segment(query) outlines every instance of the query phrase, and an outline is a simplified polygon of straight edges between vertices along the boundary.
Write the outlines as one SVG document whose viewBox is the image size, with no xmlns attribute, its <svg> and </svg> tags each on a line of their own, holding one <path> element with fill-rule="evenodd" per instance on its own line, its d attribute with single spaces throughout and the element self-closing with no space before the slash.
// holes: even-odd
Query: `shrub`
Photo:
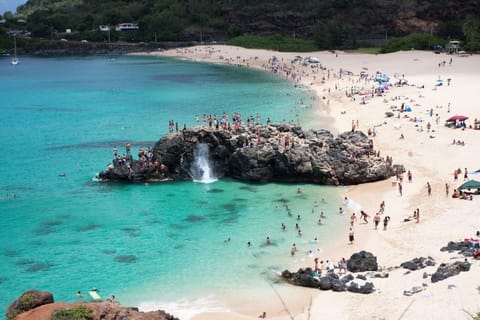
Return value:
<svg viewBox="0 0 480 320">
<path fill-rule="evenodd" d="M 433 46 L 438 44 L 445 45 L 446 41 L 437 37 L 426 34 L 414 33 L 408 35 L 404 37 L 398 38 L 393 39 L 383 46 L 381 52 L 384 53 L 394 52 L 402 50 L 409 50 L 413 49 L 418 50 L 432 50 Z"/>
<path fill-rule="evenodd" d="M 51 318 L 51 320 L 93 320 L 93 311 L 90 309 L 86 307 L 82 306 L 77 306 L 79 307 L 75 307 L 68 309 L 59 309 L 53 312 Z"/>
<path fill-rule="evenodd" d="M 249 48 L 258 48 L 263 49 L 280 51 L 287 52 L 306 52 L 319 50 L 313 41 L 309 41 L 287 37 L 282 37 L 277 35 L 273 36 L 248 36 L 244 35 L 233 38 L 227 44 Z"/>
</svg>

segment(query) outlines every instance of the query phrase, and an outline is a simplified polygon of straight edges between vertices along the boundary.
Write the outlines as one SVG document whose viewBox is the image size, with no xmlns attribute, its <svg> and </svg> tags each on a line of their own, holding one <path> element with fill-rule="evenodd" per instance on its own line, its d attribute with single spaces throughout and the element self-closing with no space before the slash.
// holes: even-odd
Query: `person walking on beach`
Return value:
<svg viewBox="0 0 480 320">
<path fill-rule="evenodd" d="M 401 197 L 403 193 L 403 187 L 401 182 L 398 182 L 398 190 Z"/>
<path fill-rule="evenodd" d="M 429 182 L 427 182 L 427 190 L 428 196 L 431 196 L 431 192 L 432 190 L 431 186 Z"/>
<path fill-rule="evenodd" d="M 357 221 L 357 217 L 356 217 L 355 213 L 352 213 L 351 217 L 350 218 L 350 224 L 353 228 L 355 222 Z"/>
<path fill-rule="evenodd" d="M 354 240 L 354 232 L 352 228 L 350 228 L 349 231 L 349 244 L 353 244 Z"/>
<path fill-rule="evenodd" d="M 420 219 L 420 212 L 418 207 L 416 210 L 416 216 L 415 214 L 416 219 L 416 223 L 419 223 Z"/>
<path fill-rule="evenodd" d="M 447 183 L 445 183 L 445 189 L 447 198 L 449 195 L 449 184 Z"/>
<path fill-rule="evenodd" d="M 361 214 L 360 218 L 363 219 L 364 223 L 367 224 L 368 222 L 367 218 L 370 216 L 365 212 L 366 211 L 361 210 Z"/>
<path fill-rule="evenodd" d="M 467 180 L 468 178 L 468 172 L 467 168 L 465 168 L 464 175 L 464 180 Z"/>
<path fill-rule="evenodd" d="M 379 212 L 377 212 L 374 217 L 374 220 L 375 230 L 377 230 L 379 223 L 381 219 Z"/>
<path fill-rule="evenodd" d="M 388 223 L 390 219 L 390 217 L 389 216 L 385 216 L 384 220 L 383 221 L 383 226 L 384 226 L 383 230 L 386 231 L 387 229 Z"/>
</svg>

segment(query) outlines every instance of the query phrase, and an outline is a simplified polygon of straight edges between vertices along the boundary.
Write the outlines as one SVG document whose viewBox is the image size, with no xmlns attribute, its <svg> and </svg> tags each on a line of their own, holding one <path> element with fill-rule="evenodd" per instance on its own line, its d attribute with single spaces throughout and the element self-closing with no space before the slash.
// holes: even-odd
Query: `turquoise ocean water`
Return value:
<svg viewBox="0 0 480 320">
<path fill-rule="evenodd" d="M 219 300 L 240 295 L 254 297 L 254 293 L 269 289 L 268 284 L 274 276 L 273 270 L 283 270 L 302 260 L 311 265 L 307 251 L 321 252 L 328 238 L 342 227 L 337 214 L 339 189 L 325 186 L 280 184 L 252 185 L 225 179 L 209 184 L 186 182 L 143 185 L 101 184 L 91 179 L 111 161 L 113 146 L 132 142 L 134 154 L 138 148 L 150 146 L 168 131 L 168 120 L 193 126 L 195 115 L 240 112 L 243 116 L 261 114 L 263 121 L 269 116 L 274 122 L 291 121 L 307 122 L 312 116 L 312 109 L 299 104 L 299 100 L 309 101 L 309 94 L 272 75 L 250 70 L 153 57 L 24 58 L 18 66 L 11 66 L 8 59 L 0 59 L 0 220 L 0 311 L 25 290 L 32 288 L 54 292 L 55 300 L 76 301 L 75 293 L 79 290 L 85 294 L 95 286 L 105 298 L 113 294 L 124 304 L 148 308 L 162 307 L 173 313 L 181 314 L 180 305 L 188 300 L 186 309 L 205 309 L 205 299 Z M 315 223 L 322 209 L 329 215 L 322 226 Z M 300 252 L 293 258 L 289 254 L 291 243 L 296 243 Z M 293 216 L 288 216 L 284 204 L 287 200 Z M 271 246 L 264 245 L 267 235 L 273 240 Z M 296 222 L 302 228 L 302 237 L 295 230 Z M 281 231 L 280 224 L 285 222 L 287 230 Z M 312 214 L 314 200 L 319 203 Z M 295 219 L 301 213 L 301 221 Z"/>
</svg>

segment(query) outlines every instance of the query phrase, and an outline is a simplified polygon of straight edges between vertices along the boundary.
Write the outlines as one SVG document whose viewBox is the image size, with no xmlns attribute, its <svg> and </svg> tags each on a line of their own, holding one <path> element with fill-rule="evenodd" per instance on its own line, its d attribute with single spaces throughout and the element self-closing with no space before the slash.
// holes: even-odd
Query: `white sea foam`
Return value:
<svg viewBox="0 0 480 320">
<path fill-rule="evenodd" d="M 343 203 L 350 211 L 355 212 L 360 211 L 362 208 L 362 206 L 357 202 L 349 198 L 343 200 Z"/>
<path fill-rule="evenodd" d="M 138 306 L 140 311 L 147 312 L 149 311 L 162 310 L 175 316 L 181 319 L 187 320 L 191 319 L 197 315 L 202 313 L 211 312 L 227 312 L 231 311 L 226 307 L 220 306 L 219 302 L 212 296 L 205 297 L 193 300 L 183 299 L 171 302 L 153 301 L 149 301 L 141 302 Z"/>
</svg>

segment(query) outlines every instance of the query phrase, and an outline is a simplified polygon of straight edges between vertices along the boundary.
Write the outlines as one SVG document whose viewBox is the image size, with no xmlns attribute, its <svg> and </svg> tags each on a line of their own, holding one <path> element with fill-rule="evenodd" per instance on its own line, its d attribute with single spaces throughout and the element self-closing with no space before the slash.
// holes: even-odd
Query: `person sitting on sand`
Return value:
<svg viewBox="0 0 480 320">
<path fill-rule="evenodd" d="M 454 191 L 452 195 L 452 198 L 459 198 L 461 194 L 459 193 L 461 192 L 456 189 L 454 189 Z"/>
<path fill-rule="evenodd" d="M 472 255 L 473 258 L 476 259 L 480 259 L 480 248 L 478 248 Z"/>
</svg>

